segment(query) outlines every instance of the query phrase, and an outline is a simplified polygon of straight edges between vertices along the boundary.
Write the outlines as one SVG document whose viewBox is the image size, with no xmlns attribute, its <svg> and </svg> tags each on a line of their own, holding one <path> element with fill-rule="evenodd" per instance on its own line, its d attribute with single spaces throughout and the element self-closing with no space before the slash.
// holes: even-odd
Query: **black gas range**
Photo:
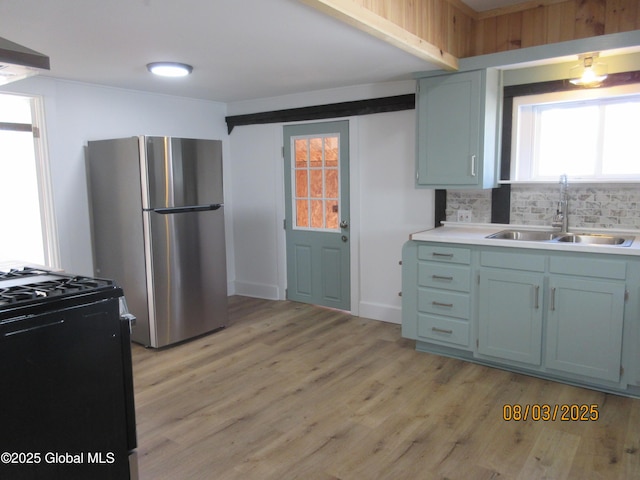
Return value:
<svg viewBox="0 0 640 480">
<path fill-rule="evenodd" d="M 114 281 L 26 267 L 0 272 L 0 379 L 3 391 L 3 407 L 0 411 L 0 452 L 3 457 L 0 463 L 0 478 L 23 479 L 105 479 L 126 480 L 137 477 L 136 434 L 130 337 L 131 317 L 121 313 L 122 290 Z"/>
</svg>

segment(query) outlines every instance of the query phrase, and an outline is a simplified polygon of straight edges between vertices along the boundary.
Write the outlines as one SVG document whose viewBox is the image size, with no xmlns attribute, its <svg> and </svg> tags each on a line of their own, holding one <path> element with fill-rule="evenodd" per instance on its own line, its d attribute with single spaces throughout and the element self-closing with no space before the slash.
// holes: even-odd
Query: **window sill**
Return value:
<svg viewBox="0 0 640 480">
<path fill-rule="evenodd" d="M 599 180 L 587 179 L 578 179 L 569 177 L 568 181 L 569 185 L 573 184 L 596 185 L 623 184 L 627 184 L 636 185 L 640 183 L 640 179 L 631 180 L 613 179 L 603 179 Z M 501 185 L 505 184 L 518 185 L 556 185 L 559 183 L 559 179 L 557 180 L 501 180 L 497 183 Z"/>
</svg>

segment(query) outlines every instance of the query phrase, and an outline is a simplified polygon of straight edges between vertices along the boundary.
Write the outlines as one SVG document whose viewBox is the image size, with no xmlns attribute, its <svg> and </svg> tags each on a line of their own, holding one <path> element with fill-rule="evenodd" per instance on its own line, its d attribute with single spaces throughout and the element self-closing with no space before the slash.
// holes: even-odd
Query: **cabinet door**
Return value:
<svg viewBox="0 0 640 480">
<path fill-rule="evenodd" d="M 549 312 L 547 324 L 546 367 L 609 381 L 619 381 L 620 375 L 625 287 L 621 282 L 613 282 L 579 279 L 564 277 L 551 277 L 549 288 Z"/>
<path fill-rule="evenodd" d="M 418 321 L 418 309 L 417 305 L 418 299 L 418 242 L 409 241 L 404 244 L 402 251 L 402 318 L 401 333 L 403 337 L 415 340 L 417 339 Z"/>
<path fill-rule="evenodd" d="M 539 366 L 541 362 L 542 318 L 542 299 L 543 275 L 534 273 L 503 270 L 484 269 L 480 272 L 478 334 L 478 353 L 491 356 Z"/>
<path fill-rule="evenodd" d="M 418 106 L 418 147 L 418 185 L 479 185 L 478 163 L 481 159 L 480 151 L 481 71 L 474 71 L 457 74 L 419 79 Z"/>
</svg>

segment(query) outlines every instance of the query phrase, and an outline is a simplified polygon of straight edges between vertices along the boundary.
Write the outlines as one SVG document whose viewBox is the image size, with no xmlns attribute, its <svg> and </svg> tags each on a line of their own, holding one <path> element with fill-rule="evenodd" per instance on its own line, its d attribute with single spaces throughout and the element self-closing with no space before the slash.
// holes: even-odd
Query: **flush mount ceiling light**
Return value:
<svg viewBox="0 0 640 480">
<path fill-rule="evenodd" d="M 147 64 L 148 71 L 154 74 L 159 76 L 170 77 L 179 77 L 186 76 L 192 73 L 193 69 L 191 65 L 181 63 L 173 62 L 155 62 Z"/>
<path fill-rule="evenodd" d="M 570 73 L 570 82 L 575 85 L 587 87 L 598 87 L 607 77 L 607 65 L 598 61 L 599 53 L 587 53 L 589 54 L 580 55 L 578 64 L 571 68 Z"/>
</svg>

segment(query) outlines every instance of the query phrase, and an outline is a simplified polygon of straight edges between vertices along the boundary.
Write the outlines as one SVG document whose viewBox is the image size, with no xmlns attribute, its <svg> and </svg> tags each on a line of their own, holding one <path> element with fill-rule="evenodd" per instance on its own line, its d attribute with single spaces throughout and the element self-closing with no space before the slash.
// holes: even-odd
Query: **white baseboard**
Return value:
<svg viewBox="0 0 640 480">
<path fill-rule="evenodd" d="M 263 284 L 248 282 L 235 281 L 233 290 L 237 296 L 238 295 L 251 297 L 272 300 L 280 300 L 278 285 Z"/>
<path fill-rule="evenodd" d="M 370 302 L 360 302 L 359 307 L 359 316 L 390 323 L 401 324 L 401 308 L 399 307 L 376 303 Z"/>
<path fill-rule="evenodd" d="M 279 289 L 277 285 L 262 284 L 249 282 L 234 281 L 236 282 L 229 282 L 229 295 L 238 295 L 264 299 L 271 300 L 280 300 Z M 359 307 L 358 316 L 380 321 L 397 324 L 401 324 L 401 308 L 396 306 L 371 302 L 360 302 Z"/>
</svg>

